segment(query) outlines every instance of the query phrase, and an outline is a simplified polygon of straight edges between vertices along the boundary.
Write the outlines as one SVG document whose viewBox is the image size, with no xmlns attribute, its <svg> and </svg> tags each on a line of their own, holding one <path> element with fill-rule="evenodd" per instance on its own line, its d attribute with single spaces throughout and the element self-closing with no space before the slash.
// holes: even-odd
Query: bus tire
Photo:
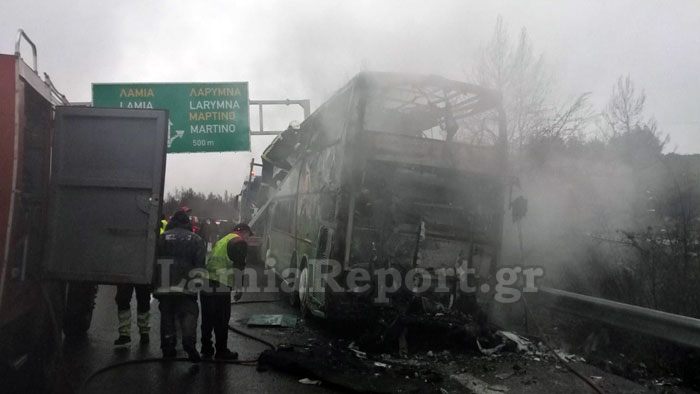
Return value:
<svg viewBox="0 0 700 394">
<path fill-rule="evenodd" d="M 296 270 L 297 266 L 297 262 L 296 253 L 294 253 L 290 265 L 292 276 L 288 279 L 292 282 L 287 284 L 289 284 L 291 288 L 288 294 L 288 298 L 290 306 L 295 307 L 299 306 L 299 299 L 298 286 L 297 288 L 298 283 L 297 278 L 298 276 Z"/>
<path fill-rule="evenodd" d="M 308 277 L 309 271 L 307 267 L 307 264 L 303 264 L 300 273 L 299 272 L 298 289 L 299 309 L 301 317 L 305 318 L 309 316 L 310 312 L 309 307 L 309 288 Z"/>
</svg>

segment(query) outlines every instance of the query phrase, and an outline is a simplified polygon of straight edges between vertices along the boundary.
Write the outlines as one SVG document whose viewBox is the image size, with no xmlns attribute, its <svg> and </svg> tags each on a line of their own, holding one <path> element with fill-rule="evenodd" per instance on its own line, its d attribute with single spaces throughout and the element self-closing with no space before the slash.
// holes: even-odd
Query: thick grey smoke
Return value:
<svg viewBox="0 0 700 394">
<path fill-rule="evenodd" d="M 488 39 L 498 14 L 512 27 L 526 26 L 533 41 L 553 65 L 563 97 L 591 90 L 594 105 L 603 106 L 611 83 L 618 75 L 629 73 L 649 93 L 649 106 L 680 152 L 694 152 L 700 147 L 694 109 L 700 87 L 695 71 L 700 68 L 700 43 L 695 30 L 700 23 L 700 7 L 695 1 L 673 2 L 673 6 L 629 1 L 612 3 L 492 2 L 469 3 L 460 1 L 385 1 L 218 2 L 194 3 L 187 1 L 151 2 L 126 1 L 99 5 L 89 1 L 30 1 L 8 0 L 0 5 L 0 51 L 12 53 L 15 30 L 22 26 L 39 45 L 39 68 L 49 73 L 58 87 L 73 101 L 89 101 L 91 82 L 250 81 L 251 98 L 310 98 L 315 108 L 362 69 L 434 73 L 457 79 L 468 79 L 476 49 Z M 238 191 L 251 157 L 258 156 L 270 139 L 258 138 L 253 143 L 253 153 L 172 156 L 168 168 L 167 189 L 189 186 L 204 192 Z M 231 174 L 224 181 L 220 175 L 222 169 Z"/>
<path fill-rule="evenodd" d="M 588 259 L 591 245 L 596 245 L 595 237 L 620 238 L 616 230 L 632 229 L 636 227 L 632 210 L 632 202 L 637 200 L 633 171 L 627 164 L 613 158 L 598 161 L 589 157 L 571 157 L 562 152 L 557 152 L 542 163 L 535 158 L 521 159 L 522 168 L 515 171 L 523 188 L 514 188 L 514 196 L 522 194 L 528 199 L 528 214 L 521 224 L 523 243 L 522 258 L 520 249 L 518 227 L 506 215 L 504 233 L 504 263 L 516 264 L 521 261 L 526 265 L 542 266 L 546 271 L 546 283 L 559 285 L 569 275 L 585 275 L 587 270 L 584 266 Z M 582 278 L 591 293 L 598 292 L 594 283 L 588 283 Z"/>
</svg>

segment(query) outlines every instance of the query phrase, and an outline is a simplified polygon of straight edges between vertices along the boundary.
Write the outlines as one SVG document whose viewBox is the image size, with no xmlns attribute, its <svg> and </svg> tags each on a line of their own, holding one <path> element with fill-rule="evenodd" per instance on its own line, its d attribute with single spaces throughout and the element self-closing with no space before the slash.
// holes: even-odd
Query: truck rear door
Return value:
<svg viewBox="0 0 700 394">
<path fill-rule="evenodd" d="M 47 247 L 44 262 L 45 273 L 56 279 L 115 284 L 122 283 L 146 284 L 151 282 L 163 189 L 166 152 L 168 111 L 78 107 L 56 107 L 52 154 Z"/>
</svg>

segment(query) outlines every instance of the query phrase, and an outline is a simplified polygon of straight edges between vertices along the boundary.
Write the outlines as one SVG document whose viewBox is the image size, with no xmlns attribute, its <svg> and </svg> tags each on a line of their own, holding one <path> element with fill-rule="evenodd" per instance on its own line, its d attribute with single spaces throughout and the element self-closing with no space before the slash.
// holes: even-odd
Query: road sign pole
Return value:
<svg viewBox="0 0 700 394">
<path fill-rule="evenodd" d="M 249 102 L 251 106 L 258 106 L 259 118 L 259 130 L 255 131 L 251 131 L 251 135 L 278 135 L 283 131 L 269 131 L 264 129 L 263 116 L 263 106 L 276 105 L 283 105 L 287 106 L 292 105 L 299 105 L 303 109 L 304 119 L 308 118 L 310 115 L 310 99 L 298 99 L 294 100 L 288 99 L 283 100 L 250 100 Z"/>
</svg>

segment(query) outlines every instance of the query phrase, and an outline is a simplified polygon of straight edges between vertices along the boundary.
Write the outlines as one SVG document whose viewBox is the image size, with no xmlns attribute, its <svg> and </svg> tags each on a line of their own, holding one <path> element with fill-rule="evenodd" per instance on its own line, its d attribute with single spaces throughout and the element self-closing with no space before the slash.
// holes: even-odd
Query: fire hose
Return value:
<svg viewBox="0 0 700 394">
<path fill-rule="evenodd" d="M 92 373 L 82 384 L 80 392 L 85 392 L 88 386 L 96 377 L 109 371 L 132 365 L 155 363 L 163 363 L 184 362 L 193 363 L 189 358 L 181 358 L 168 359 L 160 358 L 147 358 L 131 360 L 112 364 L 102 368 Z M 211 364 L 222 364 L 246 366 L 256 366 L 258 359 L 242 360 L 224 360 L 212 359 L 210 360 L 201 360 L 200 363 Z M 254 340 L 276 350 L 276 345 L 264 339 L 230 325 L 228 325 L 229 330 L 247 338 Z M 279 301 L 277 300 L 261 300 L 259 301 L 250 301 L 236 302 L 232 304 L 265 303 Z"/>
</svg>

